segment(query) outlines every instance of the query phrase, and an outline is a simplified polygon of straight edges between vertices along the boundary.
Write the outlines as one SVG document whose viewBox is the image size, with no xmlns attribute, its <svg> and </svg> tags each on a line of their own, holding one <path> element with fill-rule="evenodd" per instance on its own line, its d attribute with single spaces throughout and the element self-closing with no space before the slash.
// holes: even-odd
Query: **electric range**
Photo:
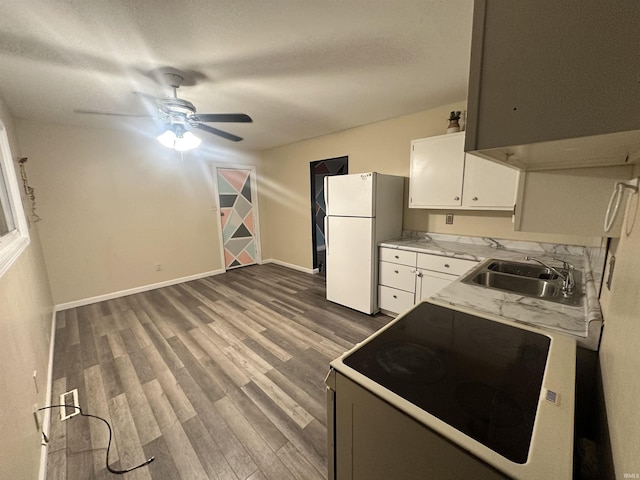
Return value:
<svg viewBox="0 0 640 480">
<path fill-rule="evenodd" d="M 369 392 L 455 444 L 462 456 L 469 454 L 495 471 L 499 479 L 501 473 L 516 477 L 528 478 L 532 470 L 539 473 L 538 456 L 549 447 L 538 443 L 548 433 L 557 446 L 572 449 L 573 380 L 575 373 L 575 341 L 569 338 L 509 323 L 501 319 L 433 302 L 423 302 L 332 363 L 332 368 Z M 340 391 L 329 382 L 329 415 L 335 420 L 336 400 L 340 400 Z M 348 428 L 338 422 L 329 429 L 335 455 L 336 439 L 341 428 Z M 560 462 L 563 466 L 551 471 L 555 474 L 567 470 L 566 462 Z M 562 419 L 562 424 L 548 426 L 551 418 Z M 570 380 L 568 386 L 556 382 L 562 378 Z M 334 470 L 338 456 L 331 459 Z M 408 444 L 401 449 L 417 447 Z M 558 463 L 547 458 L 549 464 Z"/>
</svg>

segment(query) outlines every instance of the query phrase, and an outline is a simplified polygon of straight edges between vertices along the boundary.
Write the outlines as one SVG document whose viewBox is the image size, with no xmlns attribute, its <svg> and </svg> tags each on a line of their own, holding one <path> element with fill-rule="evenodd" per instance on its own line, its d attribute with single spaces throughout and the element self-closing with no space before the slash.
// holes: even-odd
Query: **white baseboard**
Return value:
<svg viewBox="0 0 640 480">
<path fill-rule="evenodd" d="M 52 311 L 51 332 L 47 371 L 47 385 L 44 405 L 51 405 L 53 374 L 53 367 L 55 340 L 56 324 L 56 311 Z M 38 480 L 46 480 L 47 473 L 48 445 L 43 439 L 41 451 L 39 474 Z M 47 409 L 43 411 L 42 431 L 49 437 L 50 429 L 51 409 Z"/>
<path fill-rule="evenodd" d="M 261 264 L 271 263 L 289 268 L 306 273 L 311 274 L 318 274 L 318 268 L 312 269 L 304 267 L 274 259 L 261 260 Z"/>
<path fill-rule="evenodd" d="M 206 272 L 186 277 L 178 278 L 156 283 L 110 293 L 55 305 L 55 312 L 90 304 L 143 292 L 194 280 L 220 274 L 225 273 L 225 269 L 220 269 L 214 271 Z"/>
</svg>

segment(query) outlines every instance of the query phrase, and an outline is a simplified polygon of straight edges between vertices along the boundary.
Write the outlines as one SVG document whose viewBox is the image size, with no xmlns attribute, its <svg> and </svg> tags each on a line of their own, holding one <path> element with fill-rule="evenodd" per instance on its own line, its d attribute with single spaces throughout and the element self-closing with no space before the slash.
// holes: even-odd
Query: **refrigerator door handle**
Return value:
<svg viewBox="0 0 640 480">
<path fill-rule="evenodd" d="M 328 175 L 323 178 L 324 188 L 323 194 L 324 198 L 325 208 L 325 214 L 329 216 L 329 205 L 328 201 L 329 191 L 328 187 L 329 187 L 328 183 L 329 175 Z M 326 215 L 325 217 L 325 228 L 326 226 Z M 326 229 L 325 231 L 325 239 L 326 237 Z"/>
<path fill-rule="evenodd" d="M 329 255 L 329 231 L 328 220 L 328 216 L 325 216 L 324 221 L 324 225 L 325 245 L 325 255 Z"/>
</svg>

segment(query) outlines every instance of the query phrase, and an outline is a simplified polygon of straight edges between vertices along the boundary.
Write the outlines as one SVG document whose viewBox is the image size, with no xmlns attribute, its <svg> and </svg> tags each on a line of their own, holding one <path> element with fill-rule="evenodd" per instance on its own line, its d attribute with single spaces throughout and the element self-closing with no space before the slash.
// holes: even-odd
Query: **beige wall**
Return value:
<svg viewBox="0 0 640 480">
<path fill-rule="evenodd" d="M 186 155 L 183 162 L 178 154 L 161 147 L 155 140 L 135 131 L 75 127 L 21 120 L 17 122 L 17 130 L 24 155 L 29 157 L 30 181 L 36 189 L 39 215 L 45 220 L 40 225 L 40 233 L 55 303 L 65 305 L 92 298 L 216 271 L 222 268 L 217 212 L 211 208 L 216 203 L 213 186 L 213 163 L 257 165 L 262 257 L 307 269 L 312 268 L 309 162 L 348 154 L 350 173 L 374 171 L 408 177 L 410 140 L 417 138 L 443 134 L 450 110 L 466 108 L 463 101 L 435 109 L 360 127 L 270 150 L 260 155 L 216 148 L 210 143 Z M 405 209 L 404 228 L 412 230 L 589 245 L 588 237 L 514 232 L 509 214 L 497 213 L 456 212 L 454 225 L 444 225 L 444 211 Z M 162 263 L 162 272 L 155 268 Z"/>
<path fill-rule="evenodd" d="M 445 133 L 449 111 L 466 109 L 464 101 L 417 113 L 363 126 L 273 149 L 264 152 L 268 211 L 262 216 L 268 225 L 271 246 L 266 257 L 310 269 L 312 265 L 312 250 L 310 204 L 310 183 L 309 162 L 346 155 L 349 159 L 349 172 L 354 173 L 371 171 L 408 177 L 409 173 L 411 140 Z M 455 211 L 454 225 L 445 225 L 445 211 L 414 209 L 404 207 L 404 229 L 452 234 L 584 245 L 600 245 L 600 239 L 575 235 L 547 234 L 524 232 L 514 232 L 510 213 L 469 212 Z"/>
<path fill-rule="evenodd" d="M 640 289 L 640 195 L 634 195 L 628 203 L 628 209 L 619 242 L 615 251 L 616 261 L 611 291 L 604 286 L 601 297 L 602 307 L 605 323 L 599 356 L 603 386 L 616 478 L 623 478 L 624 473 L 633 474 L 640 474 L 640 410 L 638 404 L 640 397 L 640 299 Z"/>
<path fill-rule="evenodd" d="M 29 121 L 18 121 L 17 128 L 23 154 L 29 158 L 30 180 L 36 190 L 39 215 L 44 219 L 39 226 L 55 304 L 63 304 L 222 269 L 217 212 L 211 209 L 217 202 L 214 195 L 213 163 L 259 165 L 259 159 L 254 156 L 217 148 L 205 141 L 200 148 L 185 155 L 182 161 L 178 153 L 163 147 L 154 139 L 133 131 L 73 127 Z M 155 271 L 158 264 L 162 264 L 162 271 Z"/>
<path fill-rule="evenodd" d="M 616 182 L 631 178 L 633 166 L 610 166 L 602 167 L 533 172 L 527 172 L 521 205 L 520 228 L 525 231 L 542 232 L 566 232 L 568 227 L 577 235 L 593 235 L 599 238 L 607 236 L 619 236 L 622 216 L 613 224 L 609 232 L 604 232 L 604 221 L 609 200 Z"/>
<path fill-rule="evenodd" d="M 0 479 L 37 479 L 40 464 L 41 438 L 35 426 L 32 411 L 33 404 L 44 405 L 46 398 L 49 347 L 53 306 L 39 240 L 37 228 L 33 225 L 30 229 L 31 243 L 16 261 L 0 279 L 0 391 L 2 395 L 2 404 L 0 408 Z M 7 128 L 13 157 L 17 158 L 21 153 L 15 138 L 12 118 L 0 98 L 0 117 Z M 37 371 L 38 389 L 37 393 L 32 374 Z"/>
</svg>

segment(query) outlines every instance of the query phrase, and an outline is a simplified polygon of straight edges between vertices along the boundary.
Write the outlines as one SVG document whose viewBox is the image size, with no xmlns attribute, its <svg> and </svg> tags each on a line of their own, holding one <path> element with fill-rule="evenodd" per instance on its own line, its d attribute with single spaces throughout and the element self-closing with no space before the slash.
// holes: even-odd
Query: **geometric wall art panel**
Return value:
<svg viewBox="0 0 640 480">
<path fill-rule="evenodd" d="M 324 226 L 324 219 L 326 215 L 326 208 L 324 194 L 324 177 L 328 176 L 348 174 L 347 156 L 338 158 L 315 162 L 313 167 L 314 179 L 314 218 L 316 241 L 316 250 L 324 250 L 325 245 Z"/>
<path fill-rule="evenodd" d="M 344 156 L 315 162 L 311 162 L 312 176 L 311 186 L 313 225 L 312 230 L 313 248 L 313 267 L 318 269 L 319 273 L 324 274 L 324 268 L 326 253 L 324 222 L 326 214 L 326 208 L 324 196 L 324 179 L 328 176 L 348 174 L 348 157 Z"/>
<path fill-rule="evenodd" d="M 223 241 L 225 268 L 228 269 L 255 264 L 257 255 L 255 235 L 254 207 L 252 203 L 250 169 L 231 169 L 217 168 L 217 176 Z"/>
<path fill-rule="evenodd" d="M 235 203 L 233 207 L 237 214 L 243 219 L 250 213 L 253 207 L 251 203 L 247 199 L 242 196 L 237 196 Z"/>
<path fill-rule="evenodd" d="M 252 242 L 252 238 L 239 238 L 235 239 L 232 239 L 227 242 L 224 248 L 229 251 L 234 257 L 239 256 L 241 252 L 245 250 L 248 245 Z"/>
<path fill-rule="evenodd" d="M 233 237 L 235 232 L 242 224 L 242 218 L 232 209 L 230 209 L 230 213 L 226 216 L 227 218 L 226 222 L 223 229 L 223 238 L 225 241 Z"/>
</svg>

